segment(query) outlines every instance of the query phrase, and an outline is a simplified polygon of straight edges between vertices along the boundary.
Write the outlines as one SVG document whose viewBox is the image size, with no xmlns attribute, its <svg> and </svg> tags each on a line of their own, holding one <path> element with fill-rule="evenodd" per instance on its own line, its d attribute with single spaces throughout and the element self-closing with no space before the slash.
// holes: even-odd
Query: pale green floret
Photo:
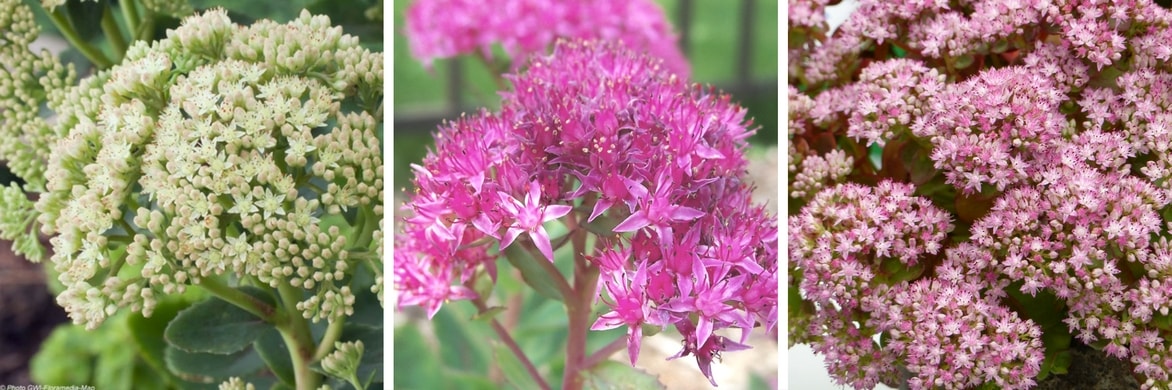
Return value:
<svg viewBox="0 0 1172 390">
<path fill-rule="evenodd" d="M 255 390 L 255 386 L 251 383 L 245 382 L 239 377 L 231 377 L 228 381 L 221 383 L 218 387 L 219 390 Z"/>
<path fill-rule="evenodd" d="M 58 142 L 44 158 L 45 191 L 32 211 L 31 201 L 10 201 L 9 214 L 0 214 L 0 230 L 44 232 L 55 235 L 53 262 L 67 290 L 57 298 L 75 322 L 94 328 L 121 306 L 150 315 L 160 295 L 179 293 L 207 278 L 230 273 L 274 287 L 291 286 L 311 292 L 296 306 L 307 319 L 335 321 L 354 312 L 350 271 L 360 264 L 374 269 L 381 281 L 382 223 L 382 156 L 378 136 L 382 106 L 382 54 L 368 52 L 323 17 L 305 14 L 287 25 L 264 20 L 248 27 L 234 26 L 221 9 L 188 18 L 164 40 L 148 44 L 139 41 L 128 50 L 123 64 L 84 80 L 58 97 L 66 132 L 45 132 Z M 16 196 L 10 188 L 0 198 Z"/>
</svg>

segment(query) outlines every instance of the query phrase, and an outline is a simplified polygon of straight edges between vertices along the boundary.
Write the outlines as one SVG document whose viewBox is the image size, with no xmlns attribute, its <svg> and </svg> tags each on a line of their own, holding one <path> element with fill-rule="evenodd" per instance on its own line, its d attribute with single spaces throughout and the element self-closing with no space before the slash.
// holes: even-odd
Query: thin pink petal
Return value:
<svg viewBox="0 0 1172 390">
<path fill-rule="evenodd" d="M 612 311 L 605 314 L 601 315 L 591 327 L 590 329 L 594 331 L 608 330 L 616 328 L 624 324 L 617 312 Z"/>
<path fill-rule="evenodd" d="M 588 222 L 592 222 L 596 218 L 611 207 L 615 203 L 609 199 L 601 199 L 596 202 L 592 212 L 589 218 L 588 217 Z"/>
<path fill-rule="evenodd" d="M 634 325 L 630 327 L 628 334 L 628 352 L 631 365 L 634 367 L 637 361 L 638 356 L 640 352 L 641 346 L 642 332 L 641 325 Z"/>
<path fill-rule="evenodd" d="M 539 250 L 550 262 L 554 262 L 553 252 L 548 234 L 544 228 L 544 227 L 539 226 L 536 231 L 530 231 L 529 235 L 535 245 Z"/>
<path fill-rule="evenodd" d="M 646 217 L 644 210 L 638 210 L 618 225 L 612 230 L 615 232 L 628 232 L 635 231 L 649 225 L 650 221 Z"/>
<path fill-rule="evenodd" d="M 548 221 L 563 217 L 572 211 L 572 207 L 568 205 L 549 205 L 544 208 L 543 221 Z"/>
<path fill-rule="evenodd" d="M 671 217 L 673 220 L 682 221 L 692 220 L 701 217 L 705 215 L 705 213 L 699 210 L 693 208 L 681 206 L 675 206 L 675 209 L 671 212 Z"/>
<path fill-rule="evenodd" d="M 512 244 L 518 235 L 525 231 L 519 228 L 509 228 L 505 234 L 501 241 L 500 249 L 502 250 L 506 248 Z"/>
</svg>

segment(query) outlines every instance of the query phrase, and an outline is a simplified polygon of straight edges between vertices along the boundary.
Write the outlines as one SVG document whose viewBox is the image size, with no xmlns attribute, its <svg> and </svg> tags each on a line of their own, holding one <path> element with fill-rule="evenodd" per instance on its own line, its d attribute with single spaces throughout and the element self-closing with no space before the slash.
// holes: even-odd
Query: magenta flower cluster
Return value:
<svg viewBox="0 0 1172 390">
<path fill-rule="evenodd" d="M 827 360 L 828 370 L 839 383 L 859 388 L 906 383 L 912 388 L 1029 388 L 1048 375 L 1065 372 L 1059 355 L 1074 341 L 1129 363 L 1143 389 L 1172 388 L 1172 282 L 1172 65 L 1172 11 L 1149 0 L 1055 0 L 861 1 L 855 13 L 832 34 L 825 20 L 826 0 L 790 1 L 790 163 L 791 203 L 789 229 L 790 299 L 790 343 L 808 343 Z"/>
<path fill-rule="evenodd" d="M 416 0 L 407 10 L 405 31 L 408 38 L 412 55 L 429 67 L 435 59 L 449 58 L 465 54 L 477 54 L 491 58 L 493 45 L 498 45 L 520 66 L 529 55 L 545 53 L 557 39 L 610 40 L 621 42 L 633 50 L 644 51 L 663 60 L 663 66 L 681 76 L 689 74 L 688 62 L 678 48 L 676 36 L 660 7 L 653 0 Z"/>
<path fill-rule="evenodd" d="M 701 370 L 711 379 L 710 364 L 723 351 L 741 350 L 751 330 L 759 326 L 771 332 L 777 321 L 777 224 L 771 216 L 750 201 L 750 188 L 743 181 L 745 140 L 752 132 L 744 110 L 730 101 L 730 97 L 691 83 L 669 72 L 657 59 L 630 51 L 619 44 L 593 41 L 560 42 L 551 55 L 536 57 L 519 74 L 506 76 L 515 88 L 504 93 L 501 110 L 463 117 L 438 129 L 435 148 L 416 169 L 415 194 L 405 208 L 411 211 L 395 241 L 394 281 L 401 306 L 422 305 L 433 315 L 444 302 L 475 297 L 468 285 L 481 266 L 495 278 L 497 256 L 510 246 L 532 244 L 547 261 L 553 261 L 557 237 L 550 238 L 544 224 L 557 219 L 586 228 L 599 237 L 595 250 L 583 254 L 599 271 L 598 297 L 611 309 L 596 320 L 591 329 L 627 328 L 629 361 L 636 362 L 644 326 L 675 327 L 686 338 L 678 357 L 694 355 Z M 739 340 L 716 334 L 718 329 L 740 328 Z"/>
</svg>

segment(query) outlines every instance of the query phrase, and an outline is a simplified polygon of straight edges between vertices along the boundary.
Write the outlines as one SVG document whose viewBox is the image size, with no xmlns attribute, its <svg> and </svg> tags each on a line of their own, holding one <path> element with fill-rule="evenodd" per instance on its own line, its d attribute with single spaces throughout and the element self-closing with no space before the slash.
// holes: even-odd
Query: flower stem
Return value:
<svg viewBox="0 0 1172 390">
<path fill-rule="evenodd" d="M 326 332 L 317 349 L 313 356 L 312 360 L 316 361 L 320 360 L 333 351 L 335 342 L 340 338 L 345 322 L 346 317 L 342 317 L 328 324 Z"/>
<path fill-rule="evenodd" d="M 537 383 L 542 390 L 550 390 L 550 386 L 541 375 L 537 369 L 524 353 L 505 328 L 501 325 L 499 321 L 494 318 L 491 321 L 491 326 L 503 342 L 518 359 L 526 369 L 529 374 Z M 479 297 L 472 300 L 479 313 L 487 312 L 488 308 L 485 302 L 486 297 Z"/>
<path fill-rule="evenodd" d="M 63 17 L 63 12 L 59 9 L 56 11 L 45 10 L 52 22 L 62 34 L 65 39 L 95 65 L 100 69 L 110 68 L 113 64 L 102 52 L 81 38 L 70 22 Z"/>
<path fill-rule="evenodd" d="M 115 52 L 115 61 L 120 63 L 127 50 L 127 44 L 115 19 L 112 8 L 113 6 L 108 3 L 104 9 L 102 19 L 100 23 L 102 30 L 111 44 Z"/>
<path fill-rule="evenodd" d="M 582 365 L 582 369 L 588 369 L 596 365 L 607 358 L 614 353 L 620 350 L 625 346 L 626 338 L 624 337 L 619 337 L 599 350 L 595 352 L 585 359 Z"/>
<path fill-rule="evenodd" d="M 281 283 L 278 288 L 283 307 L 286 311 L 286 321 L 277 326 L 289 350 L 293 366 L 296 385 L 296 390 L 309 390 L 316 389 L 320 378 L 318 374 L 310 370 L 309 366 L 314 356 L 316 349 L 306 321 L 296 308 L 296 304 L 300 299 L 300 291 L 288 283 Z"/>
<path fill-rule="evenodd" d="M 562 388 L 566 390 L 580 390 L 583 385 L 579 371 L 589 368 L 586 364 L 586 340 L 590 324 L 591 305 L 596 287 L 599 274 L 598 268 L 591 265 L 585 258 L 587 231 L 579 229 L 578 214 L 572 213 L 567 216 L 567 227 L 574 233 L 571 239 L 574 253 L 574 284 L 573 295 L 567 296 L 566 303 L 569 320 L 569 328 L 566 351 L 566 362 Z"/>
<path fill-rule="evenodd" d="M 277 323 L 276 309 L 263 301 L 238 289 L 232 288 L 222 281 L 215 277 L 207 277 L 200 280 L 199 286 L 213 295 L 242 309 L 270 323 Z"/>
</svg>

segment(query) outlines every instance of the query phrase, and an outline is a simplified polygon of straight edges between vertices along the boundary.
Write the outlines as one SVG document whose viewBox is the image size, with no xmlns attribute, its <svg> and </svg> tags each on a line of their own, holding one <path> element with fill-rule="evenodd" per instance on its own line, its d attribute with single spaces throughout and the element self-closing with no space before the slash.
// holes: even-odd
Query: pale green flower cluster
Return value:
<svg viewBox="0 0 1172 390">
<path fill-rule="evenodd" d="M 370 267 L 381 281 L 382 158 L 378 137 L 382 112 L 382 55 L 367 51 L 324 17 L 305 13 L 287 25 L 264 21 L 246 27 L 233 24 L 221 9 L 188 18 L 164 40 L 131 46 L 122 64 L 84 80 L 64 94 L 58 118 L 69 129 L 52 148 L 44 174 L 46 191 L 35 205 L 42 231 L 53 236 L 53 263 L 66 289 L 57 299 L 76 323 L 95 327 L 123 306 L 149 315 L 161 295 L 179 293 L 209 277 L 226 274 L 273 287 L 289 285 L 311 292 L 296 306 L 306 318 L 334 320 L 352 313 L 355 299 L 350 287 L 354 267 Z M 8 220 L 0 218 L 0 228 L 8 229 Z"/>
<path fill-rule="evenodd" d="M 46 50 L 36 54 L 28 48 L 40 32 L 32 11 L 19 0 L 0 0 L 0 27 L 0 160 L 6 161 L 10 170 L 27 181 L 26 190 L 38 191 L 44 188 L 44 173 L 52 142 L 67 131 L 66 123 L 54 123 L 40 116 L 41 110 L 46 108 L 58 111 L 67 99 L 67 87 L 75 83 L 76 75 L 73 66 L 63 66 L 57 58 Z"/>
</svg>

